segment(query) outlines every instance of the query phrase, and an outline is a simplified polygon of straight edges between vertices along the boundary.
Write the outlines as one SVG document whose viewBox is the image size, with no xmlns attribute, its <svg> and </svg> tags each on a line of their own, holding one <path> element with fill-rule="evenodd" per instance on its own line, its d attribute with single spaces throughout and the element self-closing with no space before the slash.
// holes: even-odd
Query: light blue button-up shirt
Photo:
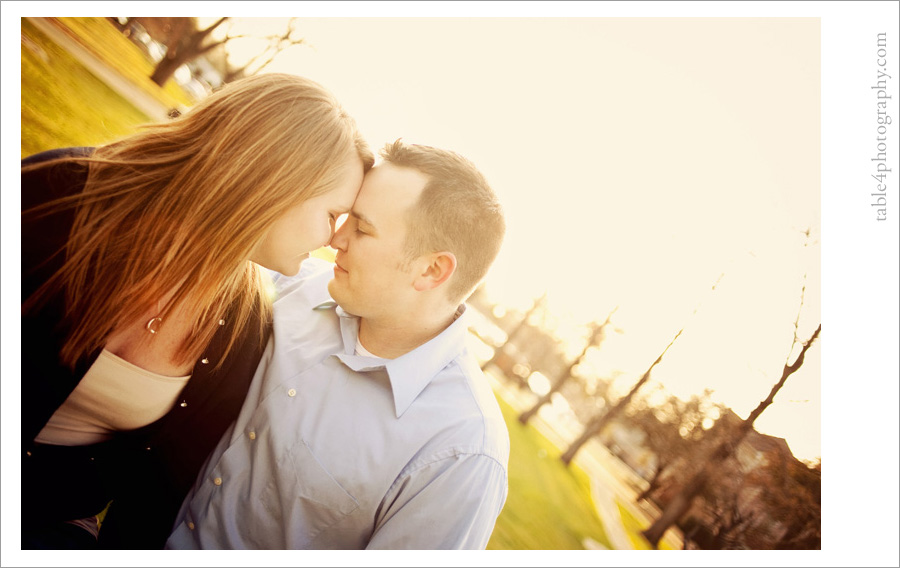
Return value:
<svg viewBox="0 0 900 568">
<path fill-rule="evenodd" d="M 166 548 L 246 549 L 484 549 L 507 496 L 508 434 L 494 394 L 466 345 L 467 327 L 463 305 L 458 318 L 438 336 L 401 357 L 391 360 L 355 355 L 359 319 L 336 306 L 327 293 L 332 264 L 308 258 L 298 276 L 279 280 L 279 297 L 274 304 L 274 331 L 238 418 L 210 456 L 181 509 Z"/>
</svg>

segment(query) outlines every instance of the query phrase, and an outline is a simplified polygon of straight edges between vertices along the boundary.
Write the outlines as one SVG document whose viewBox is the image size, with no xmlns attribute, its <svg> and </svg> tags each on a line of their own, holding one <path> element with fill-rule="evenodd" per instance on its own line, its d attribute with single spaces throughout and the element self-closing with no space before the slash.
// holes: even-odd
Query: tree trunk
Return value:
<svg viewBox="0 0 900 568">
<path fill-rule="evenodd" d="M 706 481 L 708 474 L 707 467 L 704 467 L 688 484 L 682 491 L 678 493 L 666 507 L 658 519 L 654 522 L 652 526 L 642 532 L 643 536 L 650 542 L 652 546 L 656 547 L 666 530 L 680 518 L 688 509 L 695 495 L 699 493 Z"/>
<path fill-rule="evenodd" d="M 184 62 L 180 57 L 169 57 L 167 54 L 157 65 L 150 77 L 153 82 L 160 86 L 162 86 L 173 76 L 176 69 L 181 66 Z"/>
<path fill-rule="evenodd" d="M 635 498 L 636 503 L 642 500 L 647 500 L 654 491 L 660 487 L 660 479 L 667 466 L 665 464 L 657 467 L 652 478 L 648 483 L 648 487 Z"/>
<path fill-rule="evenodd" d="M 229 18 L 223 17 L 205 29 L 195 32 L 186 38 L 182 37 L 174 41 L 172 45 L 167 46 L 167 51 L 165 56 L 157 65 L 150 77 L 153 82 L 160 86 L 164 85 L 181 65 L 192 60 L 217 46 L 226 42 L 230 38 L 204 46 L 202 45 L 206 39 L 214 30 Z"/>
</svg>

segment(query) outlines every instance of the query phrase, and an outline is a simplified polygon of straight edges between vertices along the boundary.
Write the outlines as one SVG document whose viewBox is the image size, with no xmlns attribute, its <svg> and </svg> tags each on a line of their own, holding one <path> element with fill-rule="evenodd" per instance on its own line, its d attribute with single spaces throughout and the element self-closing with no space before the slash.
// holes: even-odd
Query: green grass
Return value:
<svg viewBox="0 0 900 568">
<path fill-rule="evenodd" d="M 627 536 L 632 543 L 635 550 L 649 550 L 653 548 L 647 540 L 642 536 L 641 531 L 647 528 L 647 525 L 635 517 L 628 508 L 617 502 L 617 506 L 619 510 Z M 659 550 L 672 550 L 676 548 L 664 537 L 659 543 Z"/>
<path fill-rule="evenodd" d="M 103 144 L 135 131 L 137 125 L 149 122 L 149 118 L 87 70 L 65 51 L 41 33 L 27 20 L 22 19 L 23 42 L 21 52 L 21 137 L 21 158 L 51 148 Z"/>
<path fill-rule="evenodd" d="M 509 466 L 509 496 L 487 547 L 490 550 L 581 550 L 583 538 L 590 537 L 610 549 L 610 543 L 594 508 L 590 492 L 590 483 L 586 474 L 575 465 L 567 469 L 559 459 L 560 451 L 531 425 L 523 425 L 518 422 L 516 412 L 498 397 L 510 433 L 511 451 Z"/>
<path fill-rule="evenodd" d="M 193 99 L 173 80 L 169 80 L 162 88 L 149 79 L 155 66 L 144 54 L 138 46 L 128 39 L 110 22 L 105 18 L 83 18 L 63 17 L 55 19 L 68 31 L 70 35 L 85 47 L 147 93 L 156 98 L 168 108 L 189 107 L 193 105 Z"/>
</svg>

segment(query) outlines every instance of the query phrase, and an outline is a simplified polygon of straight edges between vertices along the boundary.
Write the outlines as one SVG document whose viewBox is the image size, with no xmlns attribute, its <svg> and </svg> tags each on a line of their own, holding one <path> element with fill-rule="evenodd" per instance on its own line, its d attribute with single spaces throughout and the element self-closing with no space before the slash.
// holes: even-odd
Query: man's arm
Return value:
<svg viewBox="0 0 900 568">
<path fill-rule="evenodd" d="M 445 457 L 439 457 L 401 475 L 384 498 L 382 510 L 378 517 L 376 529 L 367 547 L 371 549 L 485 549 L 497 518 L 506 500 L 508 488 L 506 466 L 483 454 L 455 454 Z"/>
</svg>

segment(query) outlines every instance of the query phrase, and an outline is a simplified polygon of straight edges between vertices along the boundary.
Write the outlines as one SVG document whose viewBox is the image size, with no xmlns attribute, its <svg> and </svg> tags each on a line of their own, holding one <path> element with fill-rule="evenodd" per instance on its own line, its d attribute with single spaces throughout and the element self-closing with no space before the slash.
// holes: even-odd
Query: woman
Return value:
<svg viewBox="0 0 900 568">
<path fill-rule="evenodd" d="M 23 548 L 161 548 L 183 498 L 206 457 L 239 411 L 267 338 L 271 310 L 263 267 L 292 275 L 307 253 L 330 242 L 336 216 L 350 209 L 373 156 L 352 121 L 329 92 L 310 80 L 272 73 L 231 83 L 176 120 L 151 127 L 106 147 L 56 150 L 24 159 L 22 170 L 23 303 L 22 342 Z"/>
</svg>

